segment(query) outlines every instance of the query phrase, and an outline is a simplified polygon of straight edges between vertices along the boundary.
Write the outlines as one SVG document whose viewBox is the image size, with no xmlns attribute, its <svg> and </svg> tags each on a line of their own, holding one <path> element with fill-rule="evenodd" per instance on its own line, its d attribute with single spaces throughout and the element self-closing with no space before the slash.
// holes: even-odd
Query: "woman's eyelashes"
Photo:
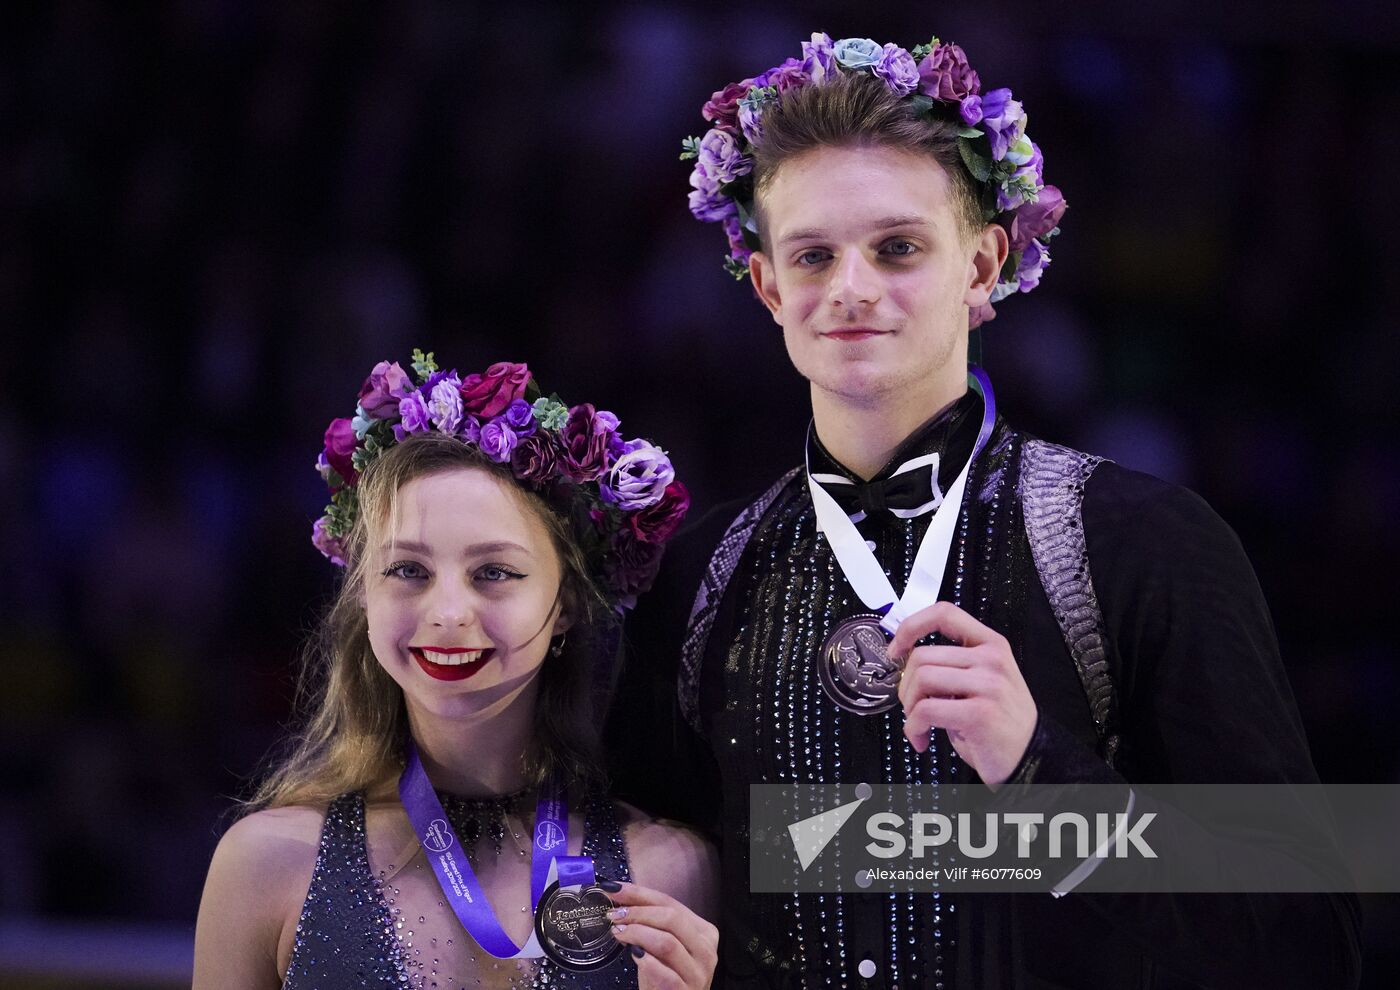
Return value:
<svg viewBox="0 0 1400 990">
<path fill-rule="evenodd" d="M 522 579 L 528 576 L 505 565 L 493 564 L 482 566 L 475 574 L 475 579 L 489 583 L 496 583 Z"/>
<path fill-rule="evenodd" d="M 476 569 L 472 576 L 474 581 L 485 584 L 496 584 L 523 579 L 529 575 L 503 564 L 486 564 Z M 428 579 L 432 576 L 425 566 L 415 561 L 404 560 L 393 564 L 383 571 L 383 577 L 409 581 L 420 581 Z"/>
<path fill-rule="evenodd" d="M 400 561 L 389 566 L 383 573 L 383 577 L 391 577 L 406 580 L 423 580 L 429 576 L 425 566 L 413 561 Z"/>
</svg>

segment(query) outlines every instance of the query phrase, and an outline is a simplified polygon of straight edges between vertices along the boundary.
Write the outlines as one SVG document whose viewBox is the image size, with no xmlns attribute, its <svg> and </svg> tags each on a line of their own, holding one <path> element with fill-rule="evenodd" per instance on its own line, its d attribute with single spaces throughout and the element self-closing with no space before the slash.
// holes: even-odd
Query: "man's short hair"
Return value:
<svg viewBox="0 0 1400 990">
<path fill-rule="evenodd" d="M 885 147 L 926 154 L 938 163 L 948 175 L 960 228 L 968 237 L 981 231 L 986 224 L 981 205 L 982 189 L 962 162 L 955 123 L 919 113 L 915 104 L 894 94 L 882 80 L 871 75 L 839 73 L 823 84 L 803 86 L 783 93 L 778 104 L 763 114 L 763 136 L 754 149 L 754 206 L 760 239 L 766 250 L 769 244 L 760 200 L 784 163 L 807 152 L 822 147 Z"/>
</svg>

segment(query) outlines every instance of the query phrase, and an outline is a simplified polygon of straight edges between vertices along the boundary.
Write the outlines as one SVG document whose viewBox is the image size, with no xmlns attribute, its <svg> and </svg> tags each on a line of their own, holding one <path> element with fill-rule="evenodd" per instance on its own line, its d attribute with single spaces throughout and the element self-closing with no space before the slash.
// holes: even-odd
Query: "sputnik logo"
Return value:
<svg viewBox="0 0 1400 990">
<path fill-rule="evenodd" d="M 790 824 L 788 830 L 801 866 L 804 871 L 821 853 L 860 806 L 873 795 L 873 791 L 869 784 L 863 783 L 856 787 L 857 800 Z"/>
</svg>

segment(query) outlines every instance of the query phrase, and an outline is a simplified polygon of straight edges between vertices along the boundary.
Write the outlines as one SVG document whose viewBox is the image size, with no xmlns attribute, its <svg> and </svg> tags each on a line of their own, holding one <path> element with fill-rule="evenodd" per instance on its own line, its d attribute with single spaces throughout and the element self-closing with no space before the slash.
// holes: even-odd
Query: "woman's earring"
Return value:
<svg viewBox="0 0 1400 990">
<path fill-rule="evenodd" d="M 563 652 L 566 640 L 566 634 L 560 634 L 557 642 L 550 647 L 550 654 L 556 657 L 560 656 Z"/>
</svg>

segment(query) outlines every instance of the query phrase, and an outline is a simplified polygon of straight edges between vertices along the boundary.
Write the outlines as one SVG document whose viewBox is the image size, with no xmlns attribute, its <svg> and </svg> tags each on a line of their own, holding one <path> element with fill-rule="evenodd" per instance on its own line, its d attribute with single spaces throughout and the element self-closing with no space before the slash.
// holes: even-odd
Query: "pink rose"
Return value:
<svg viewBox="0 0 1400 990">
<path fill-rule="evenodd" d="M 407 373 L 396 363 L 380 361 L 363 384 L 359 394 L 359 404 L 367 416 L 374 419 L 385 419 L 397 416 L 399 402 L 413 391 L 413 384 Z"/>
<path fill-rule="evenodd" d="M 609 441 L 618 424 L 616 416 L 609 412 L 596 410 L 592 404 L 584 403 L 572 407 L 559 437 L 562 448 L 558 458 L 564 474 L 571 481 L 582 483 L 597 480 L 606 469 Z"/>
<path fill-rule="evenodd" d="M 926 95 L 941 101 L 959 103 L 965 98 L 980 91 L 980 81 L 978 75 L 970 66 L 961 48 L 953 43 L 943 43 L 936 48 L 923 59 L 919 66 L 920 82 L 919 90 Z"/>
<path fill-rule="evenodd" d="M 356 438 L 351 420 L 347 418 L 338 418 L 331 422 L 324 434 L 324 457 L 333 470 L 345 481 L 346 485 L 352 487 L 357 483 L 358 475 L 353 466 L 352 457 L 356 444 Z"/>
<path fill-rule="evenodd" d="M 701 112 L 704 119 L 711 121 L 717 126 L 732 132 L 738 133 L 738 123 L 739 101 L 746 96 L 753 83 L 753 79 L 747 79 L 741 82 L 727 84 L 723 90 L 714 92 L 711 98 L 703 107 Z"/>
<path fill-rule="evenodd" d="M 667 486 L 660 501 L 644 510 L 627 516 L 627 523 L 637 540 L 647 543 L 657 544 L 666 542 L 681 524 L 689 508 L 690 498 L 685 485 L 676 479 Z"/>
<path fill-rule="evenodd" d="M 523 363 L 498 362 L 490 366 L 484 374 L 472 374 L 461 383 L 460 390 L 464 411 L 486 418 L 497 416 L 502 412 L 516 399 L 524 396 L 530 377 L 527 365 Z"/>
</svg>

